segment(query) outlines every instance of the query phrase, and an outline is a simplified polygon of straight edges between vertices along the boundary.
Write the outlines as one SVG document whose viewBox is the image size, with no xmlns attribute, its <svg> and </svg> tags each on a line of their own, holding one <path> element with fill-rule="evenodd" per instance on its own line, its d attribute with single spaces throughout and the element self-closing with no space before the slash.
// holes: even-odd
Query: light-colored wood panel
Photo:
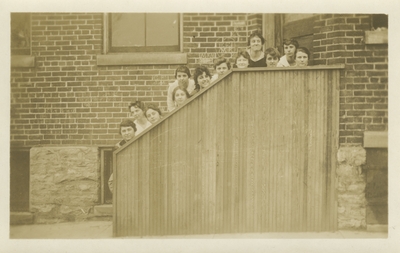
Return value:
<svg viewBox="0 0 400 253">
<path fill-rule="evenodd" d="M 335 229 L 335 200 L 335 153 L 337 149 L 338 128 L 339 70 L 318 68 L 314 70 L 291 69 L 286 71 L 261 71 L 233 72 L 213 86 L 203 91 L 191 101 L 119 151 L 115 152 L 117 179 L 114 210 L 116 214 L 114 228 L 115 236 L 169 234 L 197 234 L 208 233 L 324 231 Z"/>
</svg>

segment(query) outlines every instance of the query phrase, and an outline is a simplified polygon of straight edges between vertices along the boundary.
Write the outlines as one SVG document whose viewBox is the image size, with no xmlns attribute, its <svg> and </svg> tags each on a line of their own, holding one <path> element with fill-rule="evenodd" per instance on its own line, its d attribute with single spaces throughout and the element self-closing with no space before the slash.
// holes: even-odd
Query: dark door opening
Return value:
<svg viewBox="0 0 400 253">
<path fill-rule="evenodd" d="M 29 200 L 30 178 L 30 153 L 29 149 L 22 149 L 18 150 L 11 150 L 10 153 L 10 212 L 22 212 L 29 211 Z"/>
</svg>

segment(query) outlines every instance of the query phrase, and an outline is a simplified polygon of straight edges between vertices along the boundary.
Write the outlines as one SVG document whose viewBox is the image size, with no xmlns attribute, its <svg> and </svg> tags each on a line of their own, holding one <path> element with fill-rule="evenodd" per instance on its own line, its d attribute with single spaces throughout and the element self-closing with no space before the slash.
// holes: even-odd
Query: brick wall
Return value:
<svg viewBox="0 0 400 253">
<path fill-rule="evenodd" d="M 355 145 L 362 144 L 364 131 L 388 131 L 388 44 L 384 44 L 366 45 L 363 40 L 365 31 L 370 31 L 370 15 L 354 14 L 328 14 L 326 15 L 320 15 L 314 24 L 314 35 L 313 56 L 315 65 L 322 65 L 345 64 L 345 69 L 340 91 L 340 143 Z"/>
<path fill-rule="evenodd" d="M 112 145 L 119 140 L 118 125 L 122 119 L 128 116 L 128 104 L 136 99 L 157 104 L 164 110 L 166 106 L 166 90 L 169 82 L 174 81 L 174 71 L 178 65 L 109 66 L 96 66 L 96 57 L 103 52 L 103 13 L 32 13 L 32 55 L 36 57 L 36 66 L 32 68 L 11 68 L 11 146 L 29 146 L 49 144 L 60 145 L 68 144 L 83 145 Z M 246 48 L 248 34 L 257 27 L 261 28 L 261 14 L 183 14 L 183 43 L 184 52 L 188 53 L 188 65 L 191 70 L 201 64 L 208 65 L 212 71 L 212 60 L 221 53 L 228 57 L 234 55 L 238 48 Z"/>
</svg>

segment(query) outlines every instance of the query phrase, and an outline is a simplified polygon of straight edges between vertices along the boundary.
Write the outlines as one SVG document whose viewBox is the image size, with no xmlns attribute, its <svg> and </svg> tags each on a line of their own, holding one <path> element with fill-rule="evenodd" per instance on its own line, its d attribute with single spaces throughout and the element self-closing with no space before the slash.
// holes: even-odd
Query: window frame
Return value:
<svg viewBox="0 0 400 253">
<path fill-rule="evenodd" d="M 165 65 L 174 64 L 187 65 L 187 53 L 183 53 L 183 14 L 179 12 L 179 51 L 173 52 L 110 52 L 109 47 L 109 24 L 110 13 L 103 13 L 103 49 L 102 54 L 97 55 L 97 66 L 106 66 L 129 65 Z"/>
<path fill-rule="evenodd" d="M 32 54 L 32 13 L 24 13 L 29 15 L 29 19 L 28 17 L 29 23 L 29 39 L 27 48 L 20 49 L 12 48 L 11 43 L 12 45 L 11 38 L 12 34 L 12 30 L 10 30 L 10 52 L 11 68 L 28 68 L 35 67 L 35 58 Z M 10 25 L 11 23 L 11 12 L 9 16 L 10 20 Z"/>
</svg>

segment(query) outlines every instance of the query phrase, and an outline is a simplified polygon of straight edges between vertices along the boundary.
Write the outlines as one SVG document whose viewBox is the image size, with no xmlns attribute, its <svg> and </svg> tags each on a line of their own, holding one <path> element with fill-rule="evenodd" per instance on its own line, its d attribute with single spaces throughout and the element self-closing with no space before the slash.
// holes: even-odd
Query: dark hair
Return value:
<svg viewBox="0 0 400 253">
<path fill-rule="evenodd" d="M 273 57 L 281 58 L 280 57 L 280 52 L 275 48 L 271 48 L 273 47 L 266 49 L 265 53 L 266 57 L 268 54 L 272 56 Z"/>
<path fill-rule="evenodd" d="M 215 59 L 214 64 L 214 69 L 216 69 L 216 67 L 224 63 L 226 63 L 226 64 L 228 68 L 228 71 L 231 67 L 231 66 L 230 62 L 227 59 L 223 57 L 218 57 L 220 58 Z"/>
<path fill-rule="evenodd" d="M 250 46 L 250 40 L 255 37 L 259 37 L 261 40 L 261 44 L 262 46 L 265 42 L 265 39 L 257 29 L 256 31 L 255 31 L 252 33 L 250 35 L 248 39 L 248 46 Z"/>
<path fill-rule="evenodd" d="M 195 90 L 200 90 L 200 86 L 197 79 L 198 79 L 198 77 L 204 73 L 211 78 L 211 75 L 209 69 L 205 66 L 201 66 L 197 67 L 194 71 Z"/>
<path fill-rule="evenodd" d="M 162 115 L 161 110 L 155 105 L 154 104 L 150 104 L 146 106 L 144 113 L 147 119 L 147 114 L 146 114 L 149 109 L 151 109 L 158 112 L 161 117 Z"/>
<path fill-rule="evenodd" d="M 124 127 L 132 127 L 135 133 L 137 130 L 136 125 L 132 120 L 128 119 L 125 119 L 120 123 L 119 132 L 121 135 L 121 128 Z"/>
<path fill-rule="evenodd" d="M 175 92 L 176 94 L 177 90 L 181 90 L 184 91 L 185 95 L 186 93 L 187 98 L 190 98 L 190 95 L 187 90 L 179 86 L 175 88 L 172 93 L 172 100 L 175 101 Z"/>
<path fill-rule="evenodd" d="M 241 50 L 243 51 L 238 51 L 238 52 L 235 59 L 234 66 L 236 69 L 237 67 L 236 62 L 237 64 L 237 59 L 243 56 L 244 58 L 248 59 L 248 60 L 250 64 L 250 57 L 249 53 L 245 50 Z"/>
<path fill-rule="evenodd" d="M 129 106 L 128 105 L 129 111 L 131 111 L 131 107 L 136 107 L 140 109 L 144 112 L 145 108 L 145 107 L 144 103 L 140 101 L 135 101 L 137 102 L 131 102 Z"/>
<path fill-rule="evenodd" d="M 309 60 L 310 58 L 310 53 L 308 49 L 304 47 L 299 47 L 298 49 L 297 47 L 296 55 L 298 52 L 302 52 L 306 54 L 307 54 Z"/>
<path fill-rule="evenodd" d="M 288 45 L 293 44 L 296 48 L 296 50 L 299 46 L 299 44 L 297 40 L 293 39 L 284 39 L 283 43 L 283 47 L 284 45 Z"/>
<path fill-rule="evenodd" d="M 189 69 L 185 66 L 179 66 L 175 71 L 175 78 L 177 78 L 177 72 L 182 72 L 187 74 L 190 79 L 191 75 L 191 74 Z"/>
</svg>

